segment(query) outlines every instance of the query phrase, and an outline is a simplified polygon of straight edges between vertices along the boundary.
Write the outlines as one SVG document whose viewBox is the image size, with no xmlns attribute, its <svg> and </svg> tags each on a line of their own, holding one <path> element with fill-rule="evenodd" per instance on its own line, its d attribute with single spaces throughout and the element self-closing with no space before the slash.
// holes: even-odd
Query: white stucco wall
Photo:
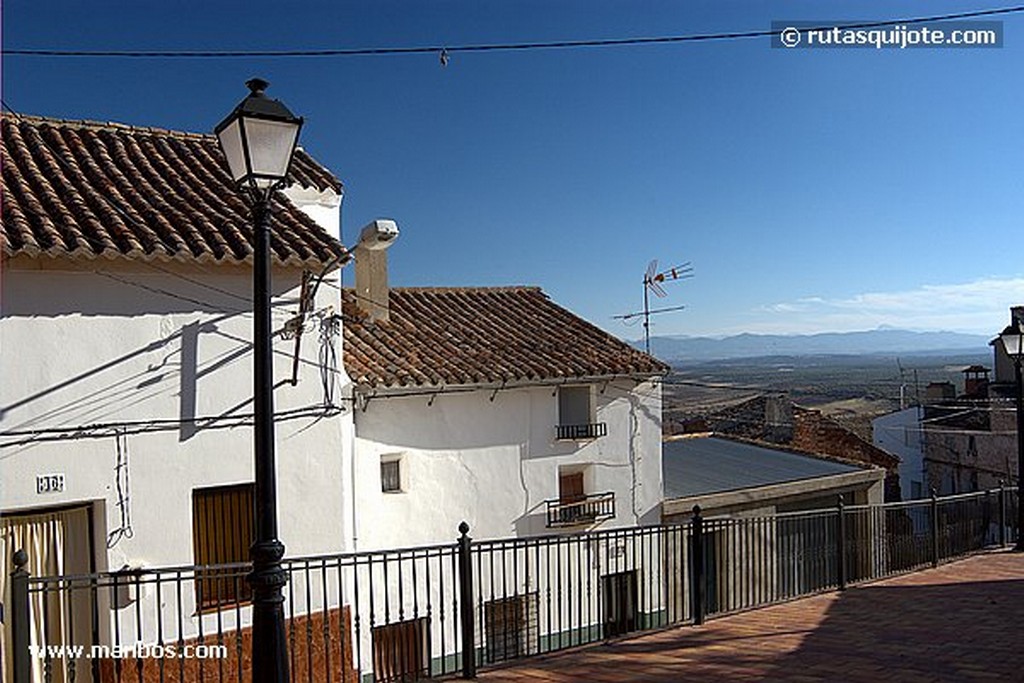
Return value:
<svg viewBox="0 0 1024 683">
<path fill-rule="evenodd" d="M 554 386 L 498 390 L 481 390 L 425 396 L 372 398 L 364 408 L 355 407 L 355 516 L 359 550 L 454 541 L 461 520 L 470 524 L 472 536 L 478 539 L 533 535 L 558 531 L 546 528 L 546 500 L 558 498 L 559 467 L 583 466 L 586 493 L 615 492 L 616 517 L 598 524 L 597 529 L 659 522 L 662 491 L 661 454 L 661 390 L 658 382 L 619 381 L 595 390 L 596 420 L 607 423 L 607 435 L 590 441 L 556 441 L 557 404 Z M 380 456 L 396 454 L 402 456 L 403 492 L 382 493 L 380 479 Z"/>
<path fill-rule="evenodd" d="M 875 418 L 872 422 L 873 441 L 874 445 L 900 458 L 899 473 L 902 500 L 909 500 L 929 495 L 923 457 L 923 439 L 921 423 L 924 409 L 916 406 Z"/>
<path fill-rule="evenodd" d="M 343 194 L 338 194 L 330 190 L 320 191 L 314 188 L 303 188 L 297 185 L 286 187 L 282 192 L 294 205 L 315 221 L 329 234 L 339 239 L 341 238 L 340 211 Z"/>
<path fill-rule="evenodd" d="M 156 263 L 151 266 L 126 261 L 80 262 L 18 259 L 3 263 L 0 343 L 0 512 L 26 512 L 75 503 L 93 503 L 95 513 L 97 569 L 193 563 L 192 492 L 194 488 L 253 481 L 253 444 L 251 427 L 216 428 L 203 420 L 221 415 L 220 425 L 235 421 L 230 416 L 252 413 L 252 361 L 251 268 Z M 276 432 L 280 534 L 290 556 L 343 549 L 348 534 L 343 526 L 342 447 L 351 438 L 348 413 L 329 419 L 304 418 L 279 421 Z M 318 329 L 313 323 L 303 335 L 298 385 L 290 385 L 294 341 L 275 337 L 275 410 L 279 412 L 322 405 Z M 108 552 L 103 541 L 121 523 L 116 486 L 117 445 L 114 433 L 125 427 L 130 477 L 129 502 L 133 536 L 121 538 Z M 274 329 L 295 312 L 300 272 L 275 270 Z M 37 494 L 36 476 L 59 473 L 65 476 L 64 492 Z M 316 308 L 337 307 L 337 289 L 324 285 L 318 292 Z M 58 435 L 53 429 L 109 425 L 70 433 L 65 440 L 43 440 Z M 337 376 L 337 401 L 345 390 L 343 373 Z M 134 434 L 148 424 L 153 431 Z"/>
</svg>

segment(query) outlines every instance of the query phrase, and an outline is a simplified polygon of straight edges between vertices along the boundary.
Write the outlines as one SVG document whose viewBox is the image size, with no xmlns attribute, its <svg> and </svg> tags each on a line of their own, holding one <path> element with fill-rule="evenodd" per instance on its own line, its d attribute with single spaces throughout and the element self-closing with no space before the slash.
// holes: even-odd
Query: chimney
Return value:
<svg viewBox="0 0 1024 683">
<path fill-rule="evenodd" d="M 765 403 L 765 438 L 768 442 L 783 444 L 792 440 L 794 427 L 792 403 L 784 395 L 768 396 Z"/>
<path fill-rule="evenodd" d="M 359 240 L 354 250 L 355 262 L 355 285 L 356 303 L 359 309 L 365 313 L 371 322 L 387 322 L 389 318 L 389 293 L 386 250 L 393 244 L 399 233 L 397 225 L 392 219 L 377 219 L 365 226 L 361 232 Z"/>
<path fill-rule="evenodd" d="M 965 377 L 965 386 L 964 393 L 965 397 L 970 398 L 983 399 L 988 397 L 989 376 L 988 378 L 989 369 L 979 365 L 973 365 L 963 370 Z"/>
</svg>

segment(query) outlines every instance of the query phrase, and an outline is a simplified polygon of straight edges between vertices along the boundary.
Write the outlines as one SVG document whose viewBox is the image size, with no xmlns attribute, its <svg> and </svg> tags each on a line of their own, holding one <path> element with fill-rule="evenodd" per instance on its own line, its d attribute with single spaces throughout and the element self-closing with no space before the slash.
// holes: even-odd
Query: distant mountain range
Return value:
<svg viewBox="0 0 1024 683">
<path fill-rule="evenodd" d="M 885 328 L 876 330 L 844 333 L 823 333 L 807 335 L 777 335 L 743 334 L 722 338 L 675 336 L 656 336 L 651 338 L 652 354 L 666 362 L 720 360 L 774 356 L 854 355 L 898 354 L 903 355 L 935 355 L 951 352 L 975 351 L 985 353 L 989 351 L 988 343 L 991 338 L 987 336 L 950 332 L 917 332 Z M 643 348 L 643 341 L 631 342 L 639 348 Z"/>
</svg>

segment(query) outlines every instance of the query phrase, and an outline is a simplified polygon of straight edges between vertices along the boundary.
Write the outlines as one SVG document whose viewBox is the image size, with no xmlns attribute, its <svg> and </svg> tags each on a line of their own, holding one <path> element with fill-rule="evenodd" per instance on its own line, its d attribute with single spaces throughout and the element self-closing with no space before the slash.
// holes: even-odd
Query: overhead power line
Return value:
<svg viewBox="0 0 1024 683">
<path fill-rule="evenodd" d="M 39 48 L 7 48 L 0 50 L 0 54 L 11 56 L 54 57 L 151 58 L 233 58 L 336 57 L 423 54 L 439 54 L 444 65 L 453 53 L 512 51 L 613 47 L 700 42 L 709 42 L 774 36 L 778 31 L 768 30 L 747 31 L 644 37 L 483 44 L 383 47 L 274 50 L 78 50 Z M 1005 15 L 1024 12 L 1024 6 L 1007 7 L 948 14 L 896 19 L 872 22 L 838 23 L 820 26 L 824 31 L 838 26 L 847 29 L 867 29 Z"/>
</svg>

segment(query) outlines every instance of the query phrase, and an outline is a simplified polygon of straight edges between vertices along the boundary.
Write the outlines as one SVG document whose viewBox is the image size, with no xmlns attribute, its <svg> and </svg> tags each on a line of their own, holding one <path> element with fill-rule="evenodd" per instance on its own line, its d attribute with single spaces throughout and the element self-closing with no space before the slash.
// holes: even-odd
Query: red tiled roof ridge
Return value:
<svg viewBox="0 0 1024 683">
<path fill-rule="evenodd" d="M 186 131 L 153 126 L 144 126 L 111 121 L 103 121 L 87 119 L 69 119 L 33 114 L 26 114 L 6 110 L 1 112 L 3 117 L 19 122 L 25 122 L 40 125 L 46 124 L 74 129 L 81 129 L 149 135 L 184 140 L 191 140 L 216 143 L 216 136 L 212 133 L 205 133 Z M 304 155 L 330 175 L 331 183 L 329 188 L 321 187 L 317 183 L 313 183 L 319 190 L 330 189 L 339 194 L 344 184 L 321 164 L 300 144 L 296 146 L 296 151 Z M 306 188 L 310 185 L 302 178 L 292 178 L 299 184 Z"/>
<path fill-rule="evenodd" d="M 407 286 L 391 287 L 391 291 L 414 293 L 460 293 L 493 292 L 497 293 L 504 292 L 537 292 L 546 295 L 540 286 L 532 285 L 476 285 L 460 286 L 454 285 L 452 286 Z"/>
<path fill-rule="evenodd" d="M 829 461 L 859 467 L 863 469 L 886 469 L 878 465 L 861 460 L 815 451 L 785 443 L 779 443 L 761 439 L 756 439 L 728 433 L 712 431 L 695 435 L 700 438 L 716 438 L 775 450 L 813 458 L 825 461 Z"/>
<path fill-rule="evenodd" d="M 4 256 L 49 257 L 56 259 L 131 259 L 209 263 L 252 263 L 251 208 L 230 180 L 215 136 L 152 127 L 4 112 L 2 118 L 3 199 L 0 244 Z M 338 240 L 303 211 L 279 193 L 271 217 L 271 246 L 275 262 L 292 266 L 321 267 L 346 257 L 347 252 Z M 297 152 L 288 177 L 296 186 L 341 192 L 340 180 L 303 150 Z"/>
<path fill-rule="evenodd" d="M 143 126 L 112 121 L 105 121 L 86 119 L 71 119 L 33 114 L 25 114 L 18 112 L 2 111 L 3 118 L 10 118 L 17 121 L 41 124 L 49 124 L 63 127 L 132 132 L 137 133 L 147 133 L 184 139 L 193 139 L 216 140 L 212 133 L 201 133 L 169 129 L 153 126 Z"/>
</svg>

